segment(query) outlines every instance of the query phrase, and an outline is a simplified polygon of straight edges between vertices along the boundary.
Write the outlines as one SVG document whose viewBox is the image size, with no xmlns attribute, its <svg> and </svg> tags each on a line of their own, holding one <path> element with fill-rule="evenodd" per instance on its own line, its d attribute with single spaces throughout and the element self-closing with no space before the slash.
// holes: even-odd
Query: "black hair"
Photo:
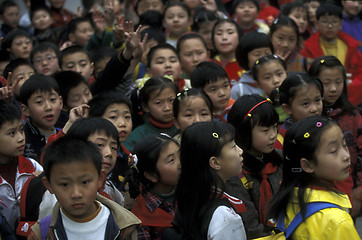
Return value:
<svg viewBox="0 0 362 240">
<path fill-rule="evenodd" d="M 117 142 L 117 146 L 121 145 L 120 144 L 119 139 L 118 132 L 116 128 L 113 123 L 106 119 L 101 117 L 91 117 L 87 118 L 81 118 L 74 122 L 67 132 L 67 135 L 83 139 L 83 140 L 87 140 L 90 136 L 96 133 L 103 133 L 108 137 L 112 138 L 113 139 Z"/>
<path fill-rule="evenodd" d="M 113 57 L 116 53 L 117 55 L 117 51 L 113 48 L 109 46 L 105 46 L 103 47 L 97 48 L 93 50 L 92 49 L 90 61 L 94 63 L 96 63 L 99 61 L 101 61 L 106 58 Z"/>
<path fill-rule="evenodd" d="M 75 33 L 76 29 L 77 29 L 78 25 L 84 22 L 89 22 L 93 28 L 93 24 L 92 20 L 87 17 L 80 17 L 78 18 L 74 18 L 68 23 L 67 28 L 68 34 L 73 33 Z"/>
<path fill-rule="evenodd" d="M 208 83 L 212 83 L 217 81 L 220 79 L 229 79 L 228 76 L 223 67 L 218 64 L 214 62 L 202 62 L 200 63 L 199 63 L 191 74 L 191 83 L 192 87 L 203 89 Z"/>
<path fill-rule="evenodd" d="M 321 94 L 322 97 L 323 95 L 323 86 L 320 80 L 305 73 L 295 73 L 295 74 L 288 76 L 283 82 L 279 88 L 280 97 L 279 98 L 280 104 L 286 104 L 290 106 L 298 91 L 302 88 L 309 85 L 313 85 L 317 87 Z"/>
<path fill-rule="evenodd" d="M 138 7 L 140 3 L 141 2 L 144 0 L 139 0 L 137 1 L 136 1 L 134 6 L 134 10 L 137 15 L 139 15 L 138 8 Z M 166 1 L 167 0 L 160 0 L 160 2 L 164 5 Z"/>
<path fill-rule="evenodd" d="M 0 99 L 0 128 L 2 128 L 3 124 L 8 123 L 8 122 L 12 123 L 16 120 L 21 120 L 21 116 L 18 108 L 12 103 L 6 100 Z"/>
<path fill-rule="evenodd" d="M 137 157 L 138 161 L 137 166 L 139 179 L 143 186 L 148 190 L 152 189 L 155 184 L 145 177 L 144 173 L 155 173 L 159 175 L 157 168 L 157 162 L 161 154 L 170 143 L 174 143 L 179 147 L 179 143 L 174 139 L 170 137 L 165 135 L 160 134 L 158 135 L 151 135 L 144 138 L 137 142 L 134 148 L 134 153 Z"/>
<path fill-rule="evenodd" d="M 223 181 L 214 169 L 210 166 L 209 162 L 211 157 L 219 157 L 224 146 L 234 139 L 235 132 L 232 125 L 224 123 L 210 121 L 212 122 L 198 122 L 186 128 L 182 135 L 181 141 L 180 154 L 181 165 L 182 169 L 179 181 L 176 189 L 177 211 L 174 220 L 180 228 L 182 233 L 185 234 L 186 239 L 203 239 L 200 232 L 205 214 L 212 205 L 214 200 L 221 196 L 216 192 L 219 187 L 223 192 L 224 186 Z"/>
<path fill-rule="evenodd" d="M 270 27 L 269 37 L 272 38 L 273 34 L 280 28 L 286 26 L 292 27 L 297 37 L 297 47 L 301 46 L 300 45 L 300 38 L 299 29 L 297 25 L 294 20 L 286 16 L 280 16 L 280 17 L 274 20 Z"/>
<path fill-rule="evenodd" d="M 30 60 L 32 64 L 34 63 L 33 58 L 36 53 L 43 52 L 50 50 L 54 51 L 54 54 L 55 52 L 57 58 L 58 58 L 60 51 L 59 53 L 59 48 L 54 44 L 50 42 L 41 42 L 33 48 L 30 54 Z"/>
<path fill-rule="evenodd" d="M 5 79 L 8 79 L 9 73 L 10 72 L 14 72 L 14 70 L 20 66 L 28 66 L 34 70 L 35 73 L 35 70 L 32 64 L 28 63 L 30 62 L 25 59 L 21 58 L 17 58 L 15 59 L 10 61 L 6 67 L 5 67 L 3 75 Z"/>
<path fill-rule="evenodd" d="M 7 49 L 10 49 L 13 41 L 16 38 L 21 37 L 25 37 L 29 39 L 32 43 L 32 39 L 30 35 L 26 32 L 22 30 L 16 29 L 6 35 L 2 41 L 1 46 L 2 49 L 7 51 Z"/>
<path fill-rule="evenodd" d="M 204 9 L 206 8 L 201 7 L 197 7 L 195 10 L 195 12 L 193 24 L 191 28 L 193 29 L 191 30 L 197 32 L 200 30 L 200 26 L 201 24 L 213 21 L 215 21 L 219 20 L 219 16 L 215 12 Z"/>
<path fill-rule="evenodd" d="M 284 138 L 283 149 L 283 156 L 284 160 L 283 167 L 283 177 L 281 185 L 279 189 L 273 197 L 270 203 L 269 208 L 268 218 L 278 219 L 279 214 L 284 213 L 286 216 L 286 208 L 294 191 L 295 188 L 298 187 L 297 199 L 304 221 L 305 217 L 306 209 L 305 193 L 308 187 L 315 186 L 334 191 L 313 176 L 315 175 L 304 172 L 301 167 L 300 160 L 303 158 L 318 164 L 318 159 L 316 159 L 316 152 L 320 145 L 321 135 L 331 127 L 338 124 L 329 118 L 321 116 L 312 116 L 300 120 L 292 125 L 287 131 Z M 307 132 L 308 134 L 308 138 L 304 137 Z"/>
<path fill-rule="evenodd" d="M 87 55 L 89 62 L 91 58 L 90 53 L 83 48 L 78 46 L 71 46 L 67 48 L 66 48 L 60 52 L 59 57 L 58 55 L 59 66 L 62 67 L 64 57 L 77 53 L 83 53 Z"/>
<path fill-rule="evenodd" d="M 101 93 L 94 96 L 88 103 L 89 107 L 90 107 L 89 112 L 89 116 L 92 117 L 102 117 L 109 106 L 113 104 L 126 104 L 128 107 L 131 113 L 132 113 L 132 105 L 130 100 L 125 95 L 118 91 L 108 91 Z"/>
<path fill-rule="evenodd" d="M 83 83 L 87 85 L 88 87 L 88 84 L 86 80 L 80 73 L 72 71 L 60 71 L 62 72 L 54 73 L 53 78 L 57 81 L 59 88 L 59 93 L 63 100 L 63 103 L 66 107 L 66 103 L 68 99 L 68 95 L 71 90 Z"/>
<path fill-rule="evenodd" d="M 169 1 L 166 5 L 164 9 L 164 12 L 163 17 L 164 19 L 167 10 L 172 7 L 178 6 L 181 7 L 187 14 L 189 19 L 190 16 L 191 18 L 191 11 L 189 7 L 183 2 L 173 1 Z"/>
<path fill-rule="evenodd" d="M 35 13 L 38 11 L 44 11 L 48 13 L 50 17 L 52 17 L 51 13 L 49 9 L 46 5 L 38 5 L 40 6 L 36 6 L 36 7 L 31 9 L 30 12 L 30 17 L 29 17 L 31 22 L 33 22 L 33 18 Z"/>
<path fill-rule="evenodd" d="M 96 169 L 99 175 L 101 173 L 103 157 L 98 148 L 95 144 L 87 140 L 85 140 L 79 137 L 69 136 L 67 135 L 58 139 L 45 148 L 43 159 L 43 164 L 45 176 L 50 183 L 52 171 L 57 164 L 70 164 L 75 162 L 86 163 L 91 162 Z"/>
<path fill-rule="evenodd" d="M 348 98 L 347 89 L 347 81 L 346 70 L 342 63 L 339 60 L 339 59 L 334 56 L 323 56 L 316 58 L 312 64 L 311 65 L 308 71 L 308 74 L 317 78 L 319 78 L 319 76 L 323 69 L 334 68 L 336 67 L 339 68 L 343 77 L 343 90 L 341 96 L 336 101 L 333 107 L 339 107 L 354 114 L 355 114 L 356 109 L 355 108 L 350 102 Z"/>
<path fill-rule="evenodd" d="M 4 50 L 0 50 L 0 62 L 5 62 L 9 61 L 10 63 L 11 59 L 10 56 L 8 52 Z"/>
<path fill-rule="evenodd" d="M 238 98 L 228 113 L 227 122 L 231 124 L 235 127 L 236 131 L 236 135 L 235 140 L 236 144 L 241 148 L 245 150 L 252 150 L 252 129 L 256 126 L 261 126 L 270 127 L 279 122 L 279 116 L 274 107 L 272 103 L 267 101 L 264 97 L 254 94 L 251 95 L 244 95 Z M 258 106 L 250 112 L 250 110 L 262 101 L 266 101 Z M 247 116 L 249 112 L 250 116 Z"/>
<path fill-rule="evenodd" d="M 146 26 L 146 25 L 151 27 L 158 28 L 158 29 L 162 28 L 162 22 L 163 18 L 162 14 L 158 11 L 152 10 L 147 10 L 139 16 L 139 25 Z"/>
<path fill-rule="evenodd" d="M 302 10 L 306 11 L 308 17 L 308 11 L 306 7 L 300 2 L 290 2 L 282 6 L 280 12 L 280 16 L 288 16 L 296 9 L 304 9 Z"/>
<path fill-rule="evenodd" d="M 171 80 L 167 78 L 163 77 L 154 77 L 152 78 L 151 78 L 146 82 L 141 90 L 139 95 L 141 103 L 147 105 L 150 99 L 149 99 L 151 95 L 155 92 L 157 92 L 157 95 L 161 93 L 164 89 L 169 88 L 170 88 L 175 91 L 175 95 L 179 92 L 177 85 Z"/>
<path fill-rule="evenodd" d="M 260 67 L 266 63 L 268 63 L 272 61 L 277 61 L 283 67 L 286 72 L 287 68 L 285 61 L 276 55 L 270 54 L 271 55 L 267 55 L 260 58 L 255 62 L 251 70 L 251 74 L 252 74 L 254 80 L 257 81 L 258 81 L 258 74 Z"/>
<path fill-rule="evenodd" d="M 166 38 L 163 31 L 161 29 L 153 27 L 149 27 L 141 31 L 141 38 L 142 40 L 147 32 L 147 41 L 151 40 L 151 39 L 155 40 L 158 44 L 165 44 L 166 42 Z"/>
<path fill-rule="evenodd" d="M 178 40 L 177 43 L 177 53 L 179 57 L 180 52 L 181 44 L 187 40 L 192 39 L 199 39 L 205 48 L 207 52 L 208 50 L 208 48 L 206 43 L 203 37 L 197 33 L 191 32 L 183 34 Z"/>
<path fill-rule="evenodd" d="M 147 68 L 150 68 L 151 66 L 151 62 L 156 52 L 157 51 L 161 49 L 168 49 L 172 51 L 178 56 L 177 53 L 176 49 L 171 45 L 167 43 L 161 43 L 163 44 L 159 44 L 151 48 L 147 56 Z"/>
<path fill-rule="evenodd" d="M 271 52 L 274 52 L 274 48 L 272 43 L 270 39 L 265 33 L 262 33 L 255 31 L 248 33 L 241 38 L 238 45 L 236 49 L 235 56 L 238 62 L 239 66 L 245 70 L 250 70 L 249 67 L 249 61 L 248 54 L 255 49 L 260 48 L 270 48 Z"/>
<path fill-rule="evenodd" d="M 202 90 L 197 88 L 190 88 L 192 89 L 187 89 L 183 90 L 177 94 L 177 96 L 174 101 L 173 104 L 173 110 L 174 118 L 177 119 L 181 105 L 188 97 L 198 97 L 202 98 L 205 102 L 210 112 L 212 119 L 213 113 L 213 107 L 212 102 L 208 95 Z"/>
<path fill-rule="evenodd" d="M 0 5 L 0 15 L 3 15 L 6 9 L 10 7 L 19 7 L 14 1 L 10 0 L 4 0 L 6 1 L 2 1 Z"/>
<path fill-rule="evenodd" d="M 327 1 L 325 0 L 302 0 L 302 2 L 303 4 L 313 2 L 319 2 L 321 4 Z"/>
<path fill-rule="evenodd" d="M 342 20 L 342 15 L 343 9 L 339 6 L 331 2 L 327 2 L 321 5 L 320 5 L 316 12 L 316 17 L 318 21 L 322 16 L 335 16 Z"/>
<path fill-rule="evenodd" d="M 231 15 L 235 14 L 235 11 L 237 7 L 240 3 L 246 2 L 250 2 L 254 4 L 256 6 L 257 10 L 258 13 L 260 11 L 260 7 L 258 2 L 256 1 L 258 0 L 235 0 L 234 2 L 233 0 L 232 9 Z"/>
<path fill-rule="evenodd" d="M 35 73 L 26 81 L 25 81 L 20 90 L 20 100 L 23 104 L 27 106 L 28 104 L 28 100 L 34 93 L 41 92 L 50 92 L 54 90 L 56 93 L 60 94 L 59 87 L 55 79 L 51 77 Z"/>
<path fill-rule="evenodd" d="M 240 43 L 240 40 L 243 35 L 243 33 L 239 25 L 234 20 L 230 19 L 219 19 L 215 24 L 212 31 L 212 41 L 214 49 L 218 52 L 218 49 L 216 48 L 214 36 L 215 34 L 215 30 L 217 26 L 225 23 L 229 23 L 235 26 L 236 31 L 238 35 L 238 40 Z"/>
</svg>

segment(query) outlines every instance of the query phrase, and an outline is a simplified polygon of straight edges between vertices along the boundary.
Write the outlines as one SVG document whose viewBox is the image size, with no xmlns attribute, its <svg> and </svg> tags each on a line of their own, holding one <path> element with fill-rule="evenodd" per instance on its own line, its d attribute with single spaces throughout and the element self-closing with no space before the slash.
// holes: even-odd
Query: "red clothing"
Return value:
<svg viewBox="0 0 362 240">
<path fill-rule="evenodd" d="M 4 77 L 0 76 L 0 82 L 4 88 L 4 86 L 5 86 L 7 81 Z"/>
<path fill-rule="evenodd" d="M 280 11 L 276 8 L 272 6 L 268 5 L 265 2 L 260 4 L 260 9 L 259 14 L 257 18 L 262 20 L 270 27 L 271 25 L 278 16 Z"/>
<path fill-rule="evenodd" d="M 230 85 L 231 87 L 237 83 L 239 79 L 242 75 L 243 70 L 239 65 L 236 59 L 235 58 L 229 62 L 228 62 L 224 67 L 222 63 L 219 55 L 218 55 L 212 60 L 222 66 L 226 72 L 228 76 Z"/>
<path fill-rule="evenodd" d="M 72 19 L 72 14 L 69 10 L 62 8 L 63 9 L 58 9 L 50 8 L 50 10 L 52 17 L 54 21 L 52 25 L 52 27 L 62 27 L 66 24 L 70 22 Z"/>
<path fill-rule="evenodd" d="M 347 45 L 348 49 L 344 66 L 346 68 L 346 72 L 352 74 L 352 83 L 348 85 L 348 93 L 349 99 L 353 105 L 359 105 L 362 101 L 362 94 L 360 94 L 360 90 L 362 86 L 362 56 L 358 49 L 359 45 L 359 42 L 344 32 L 340 31 L 338 34 L 337 38 L 343 41 Z M 304 47 L 301 52 L 303 56 L 315 59 L 316 58 L 325 55 L 322 49 L 319 41 L 320 37 L 320 33 L 316 32 L 308 39 L 304 43 Z"/>
</svg>

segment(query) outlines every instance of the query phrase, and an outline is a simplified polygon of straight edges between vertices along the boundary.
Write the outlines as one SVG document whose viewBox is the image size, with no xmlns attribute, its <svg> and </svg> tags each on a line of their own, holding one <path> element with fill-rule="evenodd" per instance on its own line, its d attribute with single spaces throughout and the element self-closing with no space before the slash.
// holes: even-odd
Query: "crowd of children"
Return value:
<svg viewBox="0 0 362 240">
<path fill-rule="evenodd" d="M 177 1 L 155 0 L 82 0 L 83 6 L 73 13 L 64 7 L 66 0 L 24 0 L 28 11 L 20 17 L 20 9 L 15 0 L 2 0 L 0 4 L 0 203 L 0 239 L 215 239 L 253 239 L 275 234 L 281 229 L 294 225 L 298 218 L 303 222 L 291 233 L 292 239 L 360 239 L 354 224 L 357 218 L 362 216 L 362 43 L 362 3 L 354 0 L 269 0 L 193 0 Z"/>
</svg>

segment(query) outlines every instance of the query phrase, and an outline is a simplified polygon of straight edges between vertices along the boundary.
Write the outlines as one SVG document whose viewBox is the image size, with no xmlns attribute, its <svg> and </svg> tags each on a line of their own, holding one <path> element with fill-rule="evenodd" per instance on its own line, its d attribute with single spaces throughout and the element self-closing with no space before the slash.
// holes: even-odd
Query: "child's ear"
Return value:
<svg viewBox="0 0 362 240">
<path fill-rule="evenodd" d="M 156 173 L 152 173 L 144 172 L 144 177 L 154 183 L 157 183 L 159 179 L 158 175 Z"/>
<path fill-rule="evenodd" d="M 53 193 L 51 185 L 45 176 L 42 177 L 42 182 L 43 184 L 50 193 L 54 194 L 54 191 Z"/>
<path fill-rule="evenodd" d="M 219 171 L 221 168 L 220 162 L 218 158 L 214 156 L 213 156 L 209 159 L 209 163 L 210 167 L 217 171 Z"/>
<path fill-rule="evenodd" d="M 63 109 L 63 101 L 62 96 L 59 96 L 60 108 L 61 109 Z"/>
<path fill-rule="evenodd" d="M 98 183 L 98 189 L 103 189 L 103 188 L 105 185 L 105 183 L 107 179 L 107 175 L 104 169 L 102 169 L 99 176 Z"/>
<path fill-rule="evenodd" d="M 23 115 L 27 117 L 29 117 L 29 113 L 28 108 L 25 104 L 21 104 L 20 107 Z"/>
<path fill-rule="evenodd" d="M 305 158 L 301 158 L 300 161 L 301 168 L 304 169 L 302 170 L 308 173 L 312 173 L 314 172 L 314 168 L 315 164 L 311 161 L 310 161 Z"/>
<path fill-rule="evenodd" d="M 94 62 L 91 62 L 90 65 L 90 67 L 92 75 L 93 75 L 94 69 Z"/>
<path fill-rule="evenodd" d="M 148 108 L 147 104 L 141 103 L 142 109 L 144 112 L 149 112 L 149 108 Z"/>
<path fill-rule="evenodd" d="M 151 68 L 147 68 L 146 70 L 147 74 L 151 77 L 153 77 L 152 74 L 151 70 L 149 69 Z"/>
<path fill-rule="evenodd" d="M 284 103 L 281 105 L 284 112 L 291 116 L 292 111 L 291 113 L 291 107 L 287 104 Z"/>
</svg>

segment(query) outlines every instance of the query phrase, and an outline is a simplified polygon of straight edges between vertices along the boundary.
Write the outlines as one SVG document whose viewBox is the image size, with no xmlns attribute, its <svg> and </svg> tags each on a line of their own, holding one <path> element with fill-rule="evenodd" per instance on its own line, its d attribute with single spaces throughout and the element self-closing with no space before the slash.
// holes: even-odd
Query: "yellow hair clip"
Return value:
<svg viewBox="0 0 362 240">
<path fill-rule="evenodd" d="M 258 60 L 255 62 L 256 66 L 259 62 L 259 60 Z"/>
<path fill-rule="evenodd" d="M 272 103 L 271 99 L 269 98 L 266 99 L 266 100 L 271 103 Z"/>
<path fill-rule="evenodd" d="M 252 115 L 250 113 L 246 116 L 251 117 Z"/>
<path fill-rule="evenodd" d="M 320 63 L 323 64 L 324 64 L 325 60 L 321 60 Z"/>
<path fill-rule="evenodd" d="M 310 135 L 307 131 L 304 135 L 304 138 L 309 138 L 310 136 Z"/>
<path fill-rule="evenodd" d="M 139 79 L 136 80 L 134 85 L 136 89 L 137 88 L 139 90 L 141 90 L 144 86 L 146 82 L 150 79 L 148 76 L 147 78 L 143 78 Z"/>
<path fill-rule="evenodd" d="M 173 75 L 165 75 L 164 77 L 172 81 L 173 83 L 174 81 Z"/>
<path fill-rule="evenodd" d="M 212 134 L 214 138 L 218 139 L 219 138 L 218 134 L 214 132 L 213 134 Z"/>
</svg>

